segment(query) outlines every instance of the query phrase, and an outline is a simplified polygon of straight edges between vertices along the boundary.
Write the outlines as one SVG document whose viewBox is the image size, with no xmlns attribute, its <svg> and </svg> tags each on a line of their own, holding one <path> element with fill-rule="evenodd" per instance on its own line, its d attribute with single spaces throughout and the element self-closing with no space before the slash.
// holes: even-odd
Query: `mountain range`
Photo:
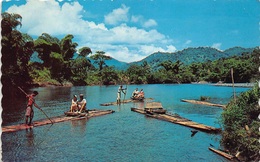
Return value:
<svg viewBox="0 0 260 162">
<path fill-rule="evenodd" d="M 248 48 L 236 47 L 230 48 L 224 51 L 221 51 L 217 49 L 210 47 L 205 47 L 191 48 L 191 47 L 183 50 L 172 53 L 160 52 L 159 51 L 154 53 L 139 61 L 129 63 L 121 62 L 113 58 L 110 60 L 105 61 L 105 63 L 109 66 L 113 66 L 118 70 L 125 70 L 130 66 L 134 64 L 140 65 L 145 61 L 153 68 L 157 67 L 158 64 L 164 61 L 171 60 L 173 63 L 179 60 L 185 65 L 188 65 L 192 63 L 199 62 L 204 62 L 209 60 L 212 61 L 217 60 L 221 58 L 225 58 L 233 56 L 240 56 L 244 53 L 250 53 L 256 48 Z"/>
<path fill-rule="evenodd" d="M 169 60 L 173 62 L 173 63 L 179 60 L 185 65 L 188 65 L 192 63 L 199 62 L 204 62 L 209 60 L 212 61 L 217 60 L 221 58 L 225 58 L 233 56 L 240 56 L 244 53 L 250 53 L 256 48 L 248 48 L 236 47 L 230 48 L 224 51 L 219 50 L 211 47 L 201 47 L 193 48 L 195 47 L 191 47 L 175 52 L 172 53 L 160 52 L 159 51 L 154 53 L 139 61 L 128 63 L 119 61 L 113 58 L 111 60 L 107 60 L 105 61 L 106 65 L 110 66 L 114 66 L 116 70 L 125 70 L 134 64 L 139 65 L 146 61 L 150 66 L 150 67 L 155 68 L 157 67 L 159 63 Z M 36 62 L 43 62 L 38 58 L 37 53 L 34 53 L 32 57 L 31 56 L 31 61 Z M 95 61 L 89 58 L 88 58 L 92 63 Z M 97 68 L 97 65 L 93 65 L 96 66 Z"/>
</svg>

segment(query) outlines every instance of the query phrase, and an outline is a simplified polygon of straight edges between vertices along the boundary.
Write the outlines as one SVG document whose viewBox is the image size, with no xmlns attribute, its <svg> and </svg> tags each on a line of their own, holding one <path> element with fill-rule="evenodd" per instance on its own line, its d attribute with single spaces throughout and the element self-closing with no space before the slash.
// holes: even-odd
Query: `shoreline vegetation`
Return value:
<svg viewBox="0 0 260 162">
<path fill-rule="evenodd" d="M 234 87 L 232 86 L 237 87 L 241 87 L 250 88 L 255 87 L 253 86 L 257 83 L 233 83 L 235 84 L 229 83 L 217 83 L 212 85 L 219 86 L 221 86 Z"/>
<path fill-rule="evenodd" d="M 254 48 L 252 52 L 244 52 L 234 51 L 232 56 L 228 57 L 224 57 L 216 60 L 205 59 L 205 55 L 213 57 L 214 53 L 194 53 L 191 49 L 190 56 L 184 55 L 191 63 L 186 65 L 185 60 L 172 61 L 168 58 L 161 61 L 158 59 L 147 61 L 142 61 L 137 64 L 131 64 L 127 69 L 119 70 L 112 66 L 108 66 L 105 61 L 113 59 L 109 56 L 106 56 L 104 51 L 96 51 L 93 55 L 90 47 L 83 47 L 77 50 L 78 43 L 73 42 L 74 35 L 68 34 L 61 40 L 47 33 L 43 33 L 35 40 L 29 35 L 25 33 L 21 33 L 17 28 L 22 25 L 22 16 L 18 14 L 10 14 L 5 11 L 2 15 L 1 27 L 2 40 L 1 38 L 2 52 L 2 65 L 1 69 L 2 73 L 1 79 L 3 96 L 2 103 L 9 98 L 13 98 L 19 96 L 18 85 L 24 89 L 33 87 L 60 86 L 76 86 L 141 84 L 209 84 L 217 86 L 252 87 L 252 89 L 242 94 L 235 100 L 230 101 L 223 113 L 222 118 L 225 131 L 222 135 L 222 142 L 225 148 L 229 149 L 231 153 L 243 156 L 247 160 L 260 160 L 257 149 L 260 150 L 258 141 L 260 134 L 258 130 L 259 122 L 256 117 L 259 115 L 260 109 L 258 104 L 259 94 L 259 88 L 257 82 L 260 78 L 258 69 L 260 64 L 260 47 Z M 35 61 L 31 60 L 33 54 L 37 55 L 39 61 Z M 204 57 L 204 62 L 198 61 L 198 58 L 203 59 Z M 190 57 L 195 54 L 194 58 Z M 198 47 L 202 49 L 205 47 Z"/>
<path fill-rule="evenodd" d="M 250 88 L 254 87 L 255 84 L 258 84 L 256 83 L 233 83 L 235 84 L 229 83 L 210 83 L 203 81 L 204 82 L 200 82 L 184 83 L 187 84 L 206 84 L 215 86 L 234 87 L 239 87 Z M 72 87 L 74 86 L 71 82 L 67 82 L 61 83 L 63 84 L 56 82 L 57 83 L 42 82 L 38 82 L 40 83 L 35 83 L 31 85 L 34 87 L 51 87 L 55 86 L 60 87 Z M 91 85 L 86 85 L 89 86 L 96 86 L 96 84 L 95 84 Z M 183 84 L 181 83 L 171 83 L 174 84 Z M 163 83 L 157 83 L 160 84 L 165 84 Z M 119 85 L 117 84 L 112 84 L 115 85 Z M 97 84 L 97 85 L 101 85 L 99 84 Z M 129 85 L 131 84 L 126 84 Z M 107 86 L 109 85 L 104 85 Z"/>
<path fill-rule="evenodd" d="M 216 86 L 220 86 L 233 87 L 241 87 L 250 88 L 255 87 L 253 86 L 257 83 L 233 83 L 235 84 L 229 83 L 209 83 L 204 81 L 202 82 L 198 82 L 194 83 L 194 82 L 190 84 L 208 84 Z"/>
<path fill-rule="evenodd" d="M 260 159 L 259 152 L 260 148 L 259 141 L 260 135 L 259 128 L 260 122 L 258 117 L 260 110 L 260 106 L 258 102 L 260 95 L 260 89 L 257 83 L 253 88 L 248 91 L 241 93 L 238 97 L 231 100 L 226 107 L 222 114 L 222 122 L 224 130 L 222 133 L 222 137 L 221 142 L 224 147 L 233 155 L 237 158 L 242 161 L 259 161 Z"/>
</svg>

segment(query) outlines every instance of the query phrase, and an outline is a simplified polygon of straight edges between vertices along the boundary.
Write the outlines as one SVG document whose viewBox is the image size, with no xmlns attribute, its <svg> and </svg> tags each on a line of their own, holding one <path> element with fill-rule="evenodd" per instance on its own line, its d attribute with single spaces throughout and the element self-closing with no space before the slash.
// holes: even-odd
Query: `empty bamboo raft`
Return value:
<svg viewBox="0 0 260 162">
<path fill-rule="evenodd" d="M 198 104 L 212 106 L 224 108 L 226 108 L 226 105 L 216 104 L 203 101 L 193 100 L 191 100 L 181 99 L 182 102 L 186 102 L 194 104 Z"/>
<path fill-rule="evenodd" d="M 113 113 L 115 111 L 111 110 L 89 110 L 89 113 L 83 116 L 80 113 L 79 116 L 69 116 L 63 115 L 55 117 L 50 118 L 50 120 L 48 119 L 44 119 L 36 121 L 34 121 L 32 126 L 29 126 L 25 124 L 21 124 L 9 126 L 3 126 L 2 128 L 2 132 L 13 132 L 30 128 L 46 125 L 54 123 L 57 123 L 62 122 L 75 120 L 88 119 L 92 117 L 100 116 Z"/>
<path fill-rule="evenodd" d="M 194 122 L 190 120 L 179 116 L 180 115 L 168 114 L 169 113 L 164 114 L 150 113 L 145 113 L 147 112 L 143 110 L 145 109 L 135 108 L 131 108 L 131 111 L 137 112 L 145 115 L 151 117 L 162 120 L 177 124 L 192 128 L 194 128 L 205 132 L 212 133 L 217 133 L 221 132 L 221 130 L 220 128 L 216 128 L 202 124 Z"/>
<path fill-rule="evenodd" d="M 210 150 L 230 160 L 231 160 L 235 157 L 231 155 L 222 151 L 215 149 L 211 147 L 209 147 L 209 151 Z"/>
<path fill-rule="evenodd" d="M 165 114 L 166 112 L 165 108 L 164 110 L 161 103 L 159 102 L 149 102 L 145 104 L 147 105 L 146 106 L 144 110 L 146 113 L 152 113 Z"/>
<path fill-rule="evenodd" d="M 140 102 L 152 100 L 154 99 L 150 98 L 145 98 L 147 99 L 139 100 L 135 100 L 131 99 L 121 100 L 121 101 L 120 105 L 121 104 L 132 102 Z M 107 106 L 114 105 L 118 105 L 117 102 L 110 102 L 106 103 L 100 104 L 100 106 Z"/>
</svg>

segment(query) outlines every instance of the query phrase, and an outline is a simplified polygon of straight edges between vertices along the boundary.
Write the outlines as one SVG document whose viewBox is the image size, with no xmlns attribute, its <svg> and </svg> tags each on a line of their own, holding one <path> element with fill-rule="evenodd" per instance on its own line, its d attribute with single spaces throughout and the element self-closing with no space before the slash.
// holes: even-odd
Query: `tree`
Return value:
<svg viewBox="0 0 260 162">
<path fill-rule="evenodd" d="M 115 70 L 114 67 L 107 67 L 103 68 L 101 76 L 101 79 L 103 83 L 101 84 L 108 85 L 116 83 L 117 80 L 119 79 L 118 74 Z"/>
<path fill-rule="evenodd" d="M 102 71 L 103 67 L 106 65 L 105 60 L 108 60 L 113 59 L 109 56 L 107 56 L 106 57 L 105 52 L 101 51 L 97 51 L 96 54 L 93 55 L 89 58 L 91 58 L 96 61 L 93 62 L 99 66 L 99 71 Z"/>
<path fill-rule="evenodd" d="M 44 33 L 40 36 L 39 36 L 37 40 L 35 40 L 35 47 L 34 45 L 35 50 L 38 54 L 39 58 L 43 61 L 43 67 L 49 68 L 51 76 L 62 84 L 63 80 L 70 80 L 72 76 L 72 73 L 70 65 L 71 65 L 71 60 L 73 57 L 76 51 L 77 43 L 72 42 L 73 36 L 74 35 L 67 35 L 60 41 L 57 37 L 53 37 L 46 33 Z"/>
<path fill-rule="evenodd" d="M 165 70 L 164 72 L 166 73 L 168 77 L 166 81 L 165 79 L 165 82 L 170 83 L 180 83 L 181 81 L 181 77 L 180 73 L 181 71 L 181 67 L 183 64 L 183 63 L 179 61 L 179 60 L 174 63 L 171 62 L 173 61 L 168 60 L 166 61 L 165 61 L 159 64 L 159 66 L 162 66 Z"/>
<path fill-rule="evenodd" d="M 72 42 L 72 40 L 74 37 L 73 35 L 69 34 L 70 35 L 66 35 L 60 42 L 60 45 L 61 53 L 63 57 L 63 58 L 65 61 L 69 61 L 74 55 L 77 50 L 76 51 L 76 46 L 77 48 L 78 44 L 74 42 Z"/>
<path fill-rule="evenodd" d="M 59 53 L 60 55 L 61 51 L 59 43 L 59 39 L 51 36 L 49 34 L 45 33 L 42 34 L 42 35 L 37 38 L 34 42 L 34 48 L 37 53 L 38 53 L 38 57 L 43 61 L 43 66 L 50 68 L 52 65 L 52 61 L 50 61 L 51 57 L 52 56 L 50 56 L 52 52 Z"/>
<path fill-rule="evenodd" d="M 142 64 L 141 66 L 134 64 L 130 66 L 126 71 L 127 75 L 129 76 L 129 80 L 131 83 L 140 84 L 146 83 L 148 82 L 147 79 L 147 75 L 146 71 L 147 72 L 145 68 L 143 68 Z"/>
<path fill-rule="evenodd" d="M 19 85 L 24 84 L 22 85 L 30 84 L 31 80 L 29 76 L 28 67 L 28 63 L 33 52 L 33 40 L 29 35 L 21 33 L 16 29 L 17 27 L 22 25 L 21 23 L 22 17 L 18 14 L 10 14 L 6 12 L 5 12 L 3 13 L 2 14 L 2 19 L 1 23 L 2 31 L 1 30 L 2 38 L 1 42 L 2 48 L 2 83 L 5 85 L 9 85 L 13 82 L 12 81 Z"/>
<path fill-rule="evenodd" d="M 79 45 L 71 40 L 75 37 L 74 36 L 69 34 L 70 35 L 66 35 L 62 40 L 61 38 L 60 44 L 61 54 L 64 61 L 63 65 L 62 72 L 63 79 L 68 80 L 70 80 L 72 76 L 72 72 L 70 67 L 71 61 L 76 51 L 76 47 Z"/>
<path fill-rule="evenodd" d="M 79 56 L 86 57 L 91 53 L 92 53 L 91 49 L 88 47 L 81 47 L 83 48 L 79 49 Z"/>
<path fill-rule="evenodd" d="M 71 61 L 71 63 L 70 67 L 72 71 L 72 75 L 73 75 L 71 80 L 74 85 L 85 85 L 87 84 L 85 80 L 86 80 L 87 76 L 87 70 L 90 69 L 94 69 L 94 67 L 91 63 L 86 57 L 91 53 L 91 49 L 88 47 L 82 47 L 79 51 L 78 57 L 74 60 Z"/>
</svg>

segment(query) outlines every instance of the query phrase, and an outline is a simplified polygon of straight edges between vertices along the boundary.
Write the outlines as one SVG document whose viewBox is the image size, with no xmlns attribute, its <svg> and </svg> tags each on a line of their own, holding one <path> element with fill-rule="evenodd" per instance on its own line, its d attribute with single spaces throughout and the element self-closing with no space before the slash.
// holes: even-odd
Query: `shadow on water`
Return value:
<svg viewBox="0 0 260 162">
<path fill-rule="evenodd" d="M 8 90 L 12 93 L 7 93 L 3 91 L 3 96 L 1 101 L 2 111 L 2 125 L 6 125 L 9 123 L 18 123 L 19 121 L 23 121 L 24 123 L 25 118 L 24 118 L 26 107 L 26 96 L 22 92 L 18 91 L 18 88 L 12 87 L 9 89 Z"/>
</svg>

